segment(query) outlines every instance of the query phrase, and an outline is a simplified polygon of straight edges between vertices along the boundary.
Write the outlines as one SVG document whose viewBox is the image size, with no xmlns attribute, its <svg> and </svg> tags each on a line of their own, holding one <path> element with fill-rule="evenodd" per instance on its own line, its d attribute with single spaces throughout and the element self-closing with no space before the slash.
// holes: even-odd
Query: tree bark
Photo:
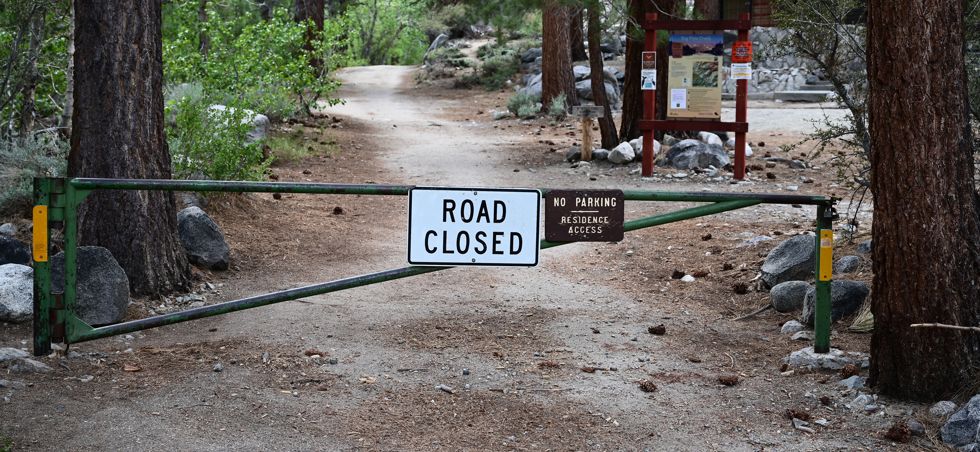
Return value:
<svg viewBox="0 0 980 452">
<path fill-rule="evenodd" d="M 875 326 L 871 342 L 871 381 L 884 395 L 927 401 L 947 397 L 962 390 L 974 391 L 980 356 L 980 335 L 944 329 L 909 327 L 915 323 L 939 323 L 969 326 L 980 325 L 980 232 L 974 190 L 974 166 L 966 89 L 963 29 L 963 1 L 911 0 L 904 2 L 870 0 L 869 5 L 868 51 L 869 105 L 871 136 L 872 191 L 874 195 L 873 300 L 872 304 Z M 923 24 L 927 24 L 928 39 L 923 39 Z"/>
<path fill-rule="evenodd" d="M 698 15 L 700 20 L 717 20 L 721 19 L 720 0 L 694 0 L 694 8 Z"/>
<path fill-rule="evenodd" d="M 582 61 L 587 60 L 589 56 L 586 51 L 584 40 L 583 25 L 583 8 L 576 8 L 570 22 L 570 38 L 572 61 Z"/>
<path fill-rule="evenodd" d="M 301 22 L 312 21 L 307 27 L 304 48 L 309 55 L 309 60 L 311 67 L 318 70 L 322 68 L 323 61 L 316 53 L 316 43 L 324 29 L 324 23 L 325 5 L 324 0 L 295 0 L 294 21 Z"/>
<path fill-rule="evenodd" d="M 171 161 L 164 135 L 162 79 L 161 1 L 123 0 L 112 2 L 93 2 L 75 0 L 75 105 L 68 166 L 69 177 L 138 178 L 171 179 Z M 186 256 L 177 238 L 176 206 L 173 193 L 157 191 L 95 191 L 79 208 L 80 244 L 107 247 L 128 275 L 133 294 L 156 296 L 188 288 L 190 272 Z"/>
<path fill-rule="evenodd" d="M 571 48 L 569 44 L 570 38 L 569 34 L 572 12 L 571 7 L 563 4 L 558 0 L 546 0 L 543 7 L 542 80 L 542 104 L 547 110 L 552 99 L 562 94 L 566 95 L 566 105 L 578 105 L 574 76 L 572 70 Z"/>
<path fill-rule="evenodd" d="M 600 12 L 597 5 L 593 4 L 588 9 L 588 30 L 591 74 L 590 75 L 594 103 L 598 106 L 603 106 L 604 116 L 598 120 L 600 130 L 602 147 L 606 149 L 613 149 L 619 142 L 612 113 L 605 90 L 604 67 L 599 38 L 601 34 Z"/>
<path fill-rule="evenodd" d="M 674 3 L 669 0 L 629 0 L 630 19 L 627 28 L 627 47 L 625 61 L 625 75 L 623 93 L 623 110 L 620 129 L 620 139 L 629 140 L 639 137 L 641 133 L 638 126 L 638 121 L 643 117 L 643 95 L 641 89 L 641 58 L 645 45 L 644 38 L 645 34 L 642 26 L 647 12 L 663 11 L 671 15 L 674 11 Z M 657 55 L 657 86 L 661 88 L 656 91 L 657 119 L 666 119 L 667 96 L 668 54 L 666 47 L 658 42 Z M 655 4 L 659 9 L 651 7 Z M 664 132 L 658 130 L 658 135 Z"/>
<path fill-rule="evenodd" d="M 69 29 L 67 39 L 67 49 L 68 63 L 66 73 L 66 89 L 64 99 L 64 105 L 61 117 L 59 123 L 60 132 L 66 139 L 70 139 L 71 133 L 71 118 L 73 114 L 74 94 L 74 67 L 75 39 L 74 33 L 75 27 L 75 19 L 74 2 L 69 2 L 70 16 Z"/>
<path fill-rule="evenodd" d="M 199 53 L 207 60 L 210 48 L 210 38 L 207 32 L 207 21 L 208 23 L 207 6 L 208 0 L 199 0 L 198 17 L 199 25 L 202 29 L 199 33 Z"/>
</svg>

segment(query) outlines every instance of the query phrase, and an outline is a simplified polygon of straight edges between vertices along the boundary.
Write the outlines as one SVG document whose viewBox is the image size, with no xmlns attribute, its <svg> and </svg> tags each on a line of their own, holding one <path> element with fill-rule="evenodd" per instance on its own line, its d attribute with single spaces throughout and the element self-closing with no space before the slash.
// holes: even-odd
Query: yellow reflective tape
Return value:
<svg viewBox="0 0 980 452">
<path fill-rule="evenodd" d="M 819 253 L 820 265 L 818 279 L 820 281 L 829 281 L 832 279 L 833 259 L 833 231 L 828 229 L 820 231 L 820 244 Z"/>
<path fill-rule="evenodd" d="M 47 262 L 49 253 L 48 240 L 48 206 L 35 206 L 33 210 L 33 257 L 35 262 Z"/>
</svg>

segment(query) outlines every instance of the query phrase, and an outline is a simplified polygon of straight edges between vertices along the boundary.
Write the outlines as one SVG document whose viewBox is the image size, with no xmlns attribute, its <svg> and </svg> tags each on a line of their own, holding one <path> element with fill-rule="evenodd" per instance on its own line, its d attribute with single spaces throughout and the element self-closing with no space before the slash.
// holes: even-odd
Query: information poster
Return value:
<svg viewBox="0 0 980 452">
<path fill-rule="evenodd" d="M 642 56 L 641 79 L 642 79 L 641 90 L 656 90 L 656 52 L 642 52 Z"/>
<path fill-rule="evenodd" d="M 668 87 L 670 94 L 667 117 L 678 118 L 721 119 L 721 110 L 722 62 L 724 45 L 722 35 L 705 35 L 675 34 L 670 36 L 669 42 L 671 54 L 668 72 Z"/>
</svg>

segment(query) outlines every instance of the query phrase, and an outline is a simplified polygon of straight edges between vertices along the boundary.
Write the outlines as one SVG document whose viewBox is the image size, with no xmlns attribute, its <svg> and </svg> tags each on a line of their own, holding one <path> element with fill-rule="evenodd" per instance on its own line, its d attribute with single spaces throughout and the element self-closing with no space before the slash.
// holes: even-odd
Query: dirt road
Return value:
<svg viewBox="0 0 980 452">
<path fill-rule="evenodd" d="M 781 376 L 779 359 L 804 345 L 779 335 L 778 326 L 790 316 L 768 314 L 748 323 L 728 320 L 764 301 L 764 293 L 737 297 L 729 289 L 734 281 L 748 281 L 763 249 L 738 246 L 747 233 L 796 232 L 808 228 L 812 212 L 787 207 L 732 214 L 639 233 L 618 244 L 577 244 L 543 252 L 540 266 L 528 269 L 462 268 L 74 346 L 72 358 L 47 360 L 57 369 L 49 375 L 12 376 L 31 383 L 0 406 L 0 432 L 14 441 L 14 449 L 49 450 L 559 450 L 812 450 L 888 447 L 878 433 L 910 406 L 890 403 L 888 417 L 849 412 L 835 378 L 821 373 Z M 593 180 L 543 157 L 521 150 L 542 137 L 476 119 L 485 106 L 467 98 L 435 98 L 414 89 L 412 67 L 365 67 L 343 71 L 345 103 L 325 112 L 345 119 L 349 133 L 337 132 L 344 155 L 307 161 L 277 169 L 284 179 L 468 186 L 520 186 L 663 187 L 613 168 Z M 264 195 L 252 198 L 247 211 L 219 215 L 239 262 L 237 271 L 213 277 L 225 299 L 406 265 L 405 198 L 285 196 L 280 202 Z M 830 421 L 813 435 L 794 430 L 783 413 L 795 407 Z M 708 275 L 689 285 L 669 278 L 673 269 L 710 269 Z M 13 326 L 0 337 L 2 346 L 21 346 L 30 331 Z M 837 336 L 836 340 L 861 350 L 864 339 Z M 628 206 L 627 216 L 664 207 Z M 718 377 L 735 375 L 739 385 L 720 385 Z M 650 335 L 648 327 L 665 324 L 667 335 Z M 647 379 L 658 389 L 644 393 L 638 384 Z M 692 189 L 695 183 L 677 182 L 668 188 Z M 332 215 L 333 206 L 343 206 L 344 215 Z M 830 406 L 820 405 L 824 394 L 833 398 Z M 702 241 L 706 231 L 714 232 L 713 242 Z M 749 264 L 731 269 L 722 263 Z"/>
</svg>

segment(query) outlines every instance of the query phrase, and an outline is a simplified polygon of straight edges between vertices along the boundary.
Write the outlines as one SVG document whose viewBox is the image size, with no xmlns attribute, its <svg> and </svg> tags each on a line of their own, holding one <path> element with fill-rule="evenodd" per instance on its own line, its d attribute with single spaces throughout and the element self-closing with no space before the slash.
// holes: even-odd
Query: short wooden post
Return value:
<svg viewBox="0 0 980 452">
<path fill-rule="evenodd" d="M 592 155 L 592 127 L 594 118 L 604 118 L 604 108 L 601 106 L 575 106 L 572 110 L 572 115 L 581 118 L 582 134 L 581 161 L 591 161 Z"/>
</svg>

